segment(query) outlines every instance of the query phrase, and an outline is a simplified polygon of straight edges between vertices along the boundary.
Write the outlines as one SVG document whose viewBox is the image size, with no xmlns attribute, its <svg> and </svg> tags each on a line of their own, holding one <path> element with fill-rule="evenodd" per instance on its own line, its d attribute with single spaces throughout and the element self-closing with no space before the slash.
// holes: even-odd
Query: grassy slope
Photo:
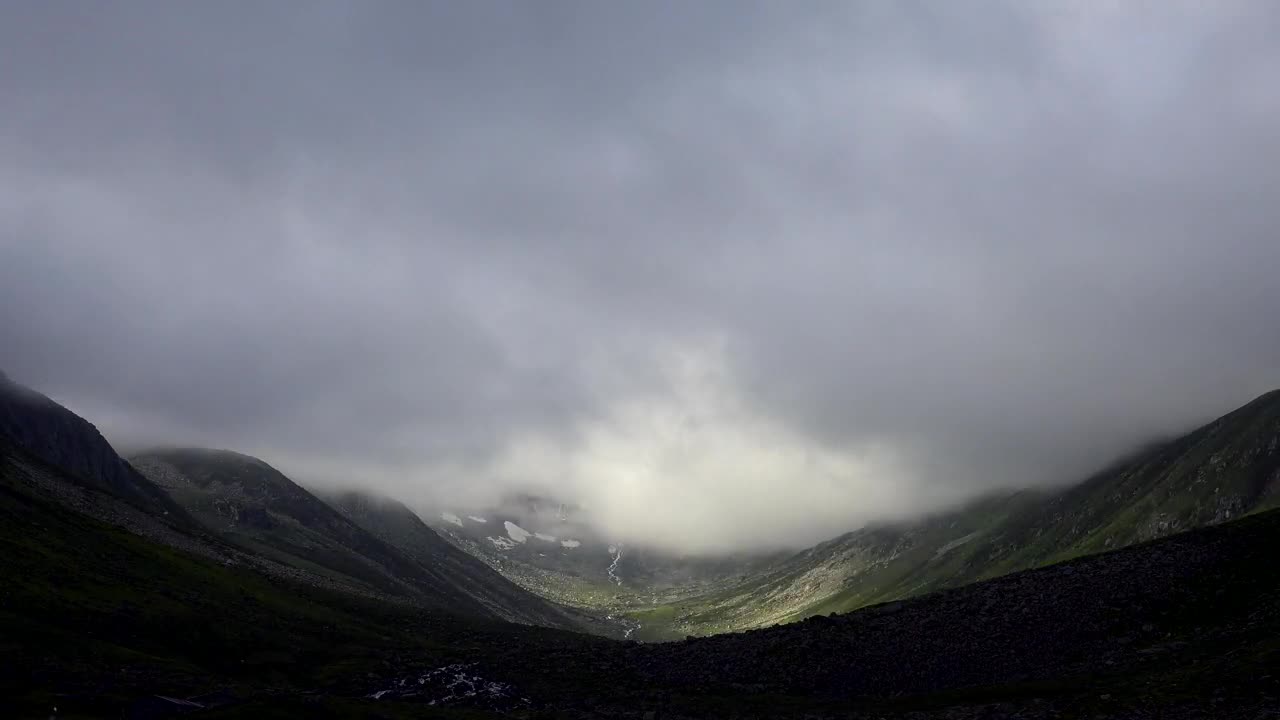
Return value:
<svg viewBox="0 0 1280 720">
<path fill-rule="evenodd" d="M 1055 492 L 1024 492 L 984 499 L 961 509 L 906 526 L 860 530 L 798 554 L 767 572 L 698 597 L 638 610 L 632 615 L 646 627 L 636 636 L 642 639 L 670 639 L 757 627 L 856 608 L 993 577 L 1109 549 L 1275 507 L 1280 501 L 1280 391 L 1269 394 L 1179 439 L 1153 447 L 1073 487 Z"/>
<path fill-rule="evenodd" d="M 206 527 L 235 544 L 278 561 L 390 595 L 413 596 L 415 583 L 430 588 L 420 568 L 384 543 L 368 534 L 272 467 L 259 460 L 231 452 L 196 449 L 177 449 L 151 452 L 135 456 L 132 461 L 156 484 L 166 489 L 173 498 Z M 453 599 L 439 595 L 430 599 L 441 601 Z"/>
</svg>

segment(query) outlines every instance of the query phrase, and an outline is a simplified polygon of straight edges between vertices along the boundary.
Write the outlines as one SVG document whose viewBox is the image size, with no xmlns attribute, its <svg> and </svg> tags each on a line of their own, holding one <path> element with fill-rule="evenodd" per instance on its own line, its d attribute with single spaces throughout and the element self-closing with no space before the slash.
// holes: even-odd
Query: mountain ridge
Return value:
<svg viewBox="0 0 1280 720">
<path fill-rule="evenodd" d="M 92 423 L 39 392 L 5 377 L 0 378 L 0 446 L 15 477 L 43 497 L 148 538 L 228 564 L 251 566 L 272 576 L 363 595 L 413 603 L 428 603 L 459 613 L 580 630 L 593 627 L 591 616 L 561 609 L 521 589 L 441 539 L 434 544 L 445 569 L 430 569 L 425 552 L 416 560 L 361 527 L 260 458 L 235 451 L 187 447 L 154 448 L 123 459 Z"/>
<path fill-rule="evenodd" d="M 140 508 L 158 515 L 168 515 L 176 523 L 191 522 L 184 511 L 165 494 L 140 475 L 135 468 L 118 455 L 96 426 L 45 395 L 12 380 L 0 372 L 0 436 L 66 470 L 80 482 L 108 492 Z"/>
<path fill-rule="evenodd" d="M 158 449 L 138 453 L 131 458 L 141 471 L 204 525 L 230 543 L 277 561 L 364 586 L 377 593 L 432 603 L 451 610 L 507 620 L 576 628 L 583 620 L 558 611 L 542 599 L 511 586 L 505 578 L 486 571 L 475 559 L 453 557 L 454 548 L 441 540 L 431 546 L 440 556 L 431 559 L 426 552 L 412 558 L 404 549 L 361 524 L 347 512 L 301 486 L 262 459 L 234 451 L 187 447 Z"/>
<path fill-rule="evenodd" d="M 531 599 L 541 599 L 439 535 L 416 513 L 399 501 L 368 492 L 349 490 L 343 491 L 318 492 L 318 496 L 346 517 L 451 582 L 468 590 L 470 596 L 487 607 L 499 617 L 509 621 L 554 626 L 567 626 L 608 634 L 606 629 L 596 619 L 546 601 L 540 605 L 530 603 Z"/>
</svg>

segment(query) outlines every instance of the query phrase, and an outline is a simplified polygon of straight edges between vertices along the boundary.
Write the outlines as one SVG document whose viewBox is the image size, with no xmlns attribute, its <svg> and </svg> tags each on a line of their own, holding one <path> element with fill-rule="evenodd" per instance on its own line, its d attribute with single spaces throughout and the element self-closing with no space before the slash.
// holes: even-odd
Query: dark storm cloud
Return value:
<svg viewBox="0 0 1280 720">
<path fill-rule="evenodd" d="M 1280 384 L 1278 220 L 1280 14 L 1271 3 L 767 3 L 547 3 L 7 4 L 0 21 L 0 367 L 91 416 L 118 442 L 199 442 L 256 452 L 309 480 L 377 485 L 411 502 L 488 495 L 529 484 L 586 502 L 616 535 L 703 549 L 813 540 L 875 518 L 917 512 L 993 486 L 1069 481 L 1146 438 L 1183 429 Z"/>
</svg>

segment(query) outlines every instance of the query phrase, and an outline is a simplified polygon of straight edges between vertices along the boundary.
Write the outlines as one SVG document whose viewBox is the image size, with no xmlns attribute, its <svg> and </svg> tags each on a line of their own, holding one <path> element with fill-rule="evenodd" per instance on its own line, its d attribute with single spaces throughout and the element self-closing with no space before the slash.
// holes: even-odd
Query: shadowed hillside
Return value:
<svg viewBox="0 0 1280 720">
<path fill-rule="evenodd" d="M 436 536 L 433 543 L 425 534 L 435 535 L 422 525 L 411 553 L 396 543 L 404 534 L 383 534 L 365 527 L 374 516 L 366 512 L 351 518 L 315 496 L 260 459 L 232 452 L 190 448 L 152 451 L 135 456 L 132 461 L 153 481 L 206 527 L 234 545 L 284 564 L 362 587 L 375 594 L 432 603 L 451 610 L 489 617 L 564 627 L 579 627 L 579 619 L 520 589 L 472 558 L 458 558 L 458 551 Z M 392 512 L 394 522 L 406 520 Z"/>
</svg>

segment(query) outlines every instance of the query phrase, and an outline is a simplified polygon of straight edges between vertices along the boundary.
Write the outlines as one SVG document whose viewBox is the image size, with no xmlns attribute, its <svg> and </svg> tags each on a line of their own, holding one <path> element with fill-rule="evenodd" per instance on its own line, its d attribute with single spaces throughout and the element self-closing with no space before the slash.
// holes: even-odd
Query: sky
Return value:
<svg viewBox="0 0 1280 720">
<path fill-rule="evenodd" d="M 805 545 L 870 522 L 915 516 L 994 489 L 1072 482 L 1142 442 L 1184 431 L 1280 385 L 1280 3 L 1223 1 L 721 2 L 15 2 L 0 3 L 0 369 L 90 418 L 116 445 L 200 444 L 256 454 L 304 483 L 372 488 L 413 504 L 479 507 L 522 489 L 584 505 L 610 538 L 695 552 Z"/>
</svg>

